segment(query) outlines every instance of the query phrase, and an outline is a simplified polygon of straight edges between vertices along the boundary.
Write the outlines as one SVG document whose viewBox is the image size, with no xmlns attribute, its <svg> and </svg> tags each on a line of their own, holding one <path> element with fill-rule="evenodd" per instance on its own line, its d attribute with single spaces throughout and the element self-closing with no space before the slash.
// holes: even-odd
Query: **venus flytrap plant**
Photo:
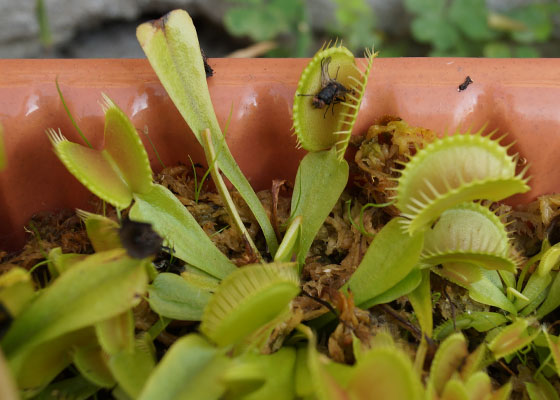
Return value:
<svg viewBox="0 0 560 400">
<path fill-rule="evenodd" d="M 294 99 L 293 112 L 293 126 L 300 146 L 309 151 L 300 164 L 296 177 L 292 199 L 291 218 L 303 217 L 297 259 L 301 271 L 306 256 L 317 233 L 340 196 L 348 181 L 348 164 L 344 159 L 344 154 L 350 139 L 351 132 L 360 107 L 375 54 L 367 52 L 367 59 L 361 71 L 356 65 L 354 57 L 345 47 L 336 44 L 332 47 L 327 46 L 318 51 L 302 73 Z M 334 92 L 328 104 L 323 103 L 324 112 L 316 107 L 317 97 L 333 79 L 349 91 L 343 94 Z M 308 96 L 315 96 L 312 101 Z"/>
<path fill-rule="evenodd" d="M 349 168 L 344 156 L 375 55 L 371 51 L 360 70 L 350 52 L 341 46 L 321 48 L 304 71 L 294 101 L 294 126 L 300 146 L 311 152 L 300 163 L 295 183 L 290 220 L 280 247 L 266 213 L 230 154 L 212 108 L 196 35 L 188 14 L 176 10 L 161 20 L 141 25 L 136 33 L 151 63 L 171 97 L 203 147 L 211 174 L 234 226 L 246 241 L 257 263 L 237 268 L 214 246 L 192 216 L 168 189 L 153 183 L 147 155 L 131 122 L 109 98 L 104 99 L 106 146 L 100 151 L 68 142 L 59 132 L 48 131 L 56 153 L 70 171 L 93 192 L 120 210 L 131 205 L 129 218 L 150 223 L 186 265 L 180 274 L 156 271 L 149 258 L 135 259 L 125 254 L 117 221 L 78 210 L 96 254 L 88 256 L 61 253 L 60 247 L 49 252 L 49 268 L 54 279 L 40 293 L 33 290 L 29 273 L 14 272 L 9 286 L 7 275 L 0 276 L 0 300 L 16 319 L 1 343 L 20 387 L 29 394 L 49 395 L 54 389 L 65 395 L 92 394 L 101 387 L 114 389 L 114 396 L 144 399 L 264 399 L 273 398 L 336 399 L 361 398 L 451 400 L 506 400 L 513 389 L 509 383 L 494 391 L 484 366 L 535 348 L 542 366 L 526 389 L 533 400 L 551 388 L 542 375 L 560 367 L 558 338 L 536 329 L 532 315 L 543 316 L 560 305 L 560 275 L 557 271 L 560 257 L 556 246 L 543 246 L 536 269 L 526 282 L 524 273 L 515 278 L 520 260 L 514 255 L 505 224 L 488 208 L 472 200 L 497 200 L 528 189 L 525 172 L 515 175 L 515 158 L 496 139 L 469 133 L 437 140 L 417 152 L 402 168 L 394 201 L 403 215 L 392 219 L 376 234 L 353 275 L 340 290 L 364 309 L 407 295 L 423 335 L 413 361 L 388 333 L 377 333 L 369 342 L 350 327 L 355 365 L 336 364 L 318 351 L 315 333 L 307 326 L 299 324 L 296 333 L 288 332 L 302 320 L 291 304 L 301 291 L 299 275 L 312 242 L 347 184 Z M 431 271 L 467 289 L 470 299 L 499 308 L 501 312 L 468 310 L 434 328 L 430 275 Z M 222 172 L 241 193 L 261 226 L 274 262 L 266 264 L 243 224 L 224 183 Z M 171 320 L 200 321 L 199 333 L 190 333 L 178 339 L 157 364 L 153 340 Z M 132 309 L 146 293 L 149 306 L 161 318 L 149 330 L 136 333 Z M 485 342 L 469 355 L 466 338 L 455 330 L 471 329 L 488 333 Z M 47 385 L 60 371 L 72 363 L 83 377 Z M 316 108 L 325 84 L 337 89 L 327 108 Z M 424 365 L 434 340 L 441 341 L 424 383 Z M 304 336 L 308 346 L 294 349 Z M 324 318 L 311 322 L 316 328 L 325 322 Z M 14 288 L 24 288 L 19 295 L 12 298 Z M 260 352 L 274 350 L 285 344 L 270 356 Z"/>
<path fill-rule="evenodd" d="M 137 132 L 128 118 L 109 97 L 104 96 L 105 126 L 105 149 L 95 150 L 68 141 L 60 134 L 51 129 L 47 132 L 57 155 L 71 173 L 98 197 L 119 209 L 127 208 L 135 200 L 128 216 L 137 221 L 151 223 L 155 231 L 165 238 L 172 249 L 175 256 L 205 271 L 211 275 L 221 278 L 236 268 L 213 244 L 194 218 L 169 190 L 152 182 L 152 173 L 147 155 Z"/>
<path fill-rule="evenodd" d="M 271 254 L 275 254 L 278 244 L 273 228 L 263 207 L 252 188 L 233 158 L 228 148 L 214 112 L 207 85 L 203 61 L 195 29 L 190 17 L 184 10 L 174 10 L 161 19 L 140 25 L 137 30 L 137 37 L 149 61 L 170 97 L 200 143 L 204 146 L 203 131 L 208 128 L 211 133 L 211 138 L 216 150 L 217 158 L 223 172 L 244 199 L 261 227 Z"/>
</svg>

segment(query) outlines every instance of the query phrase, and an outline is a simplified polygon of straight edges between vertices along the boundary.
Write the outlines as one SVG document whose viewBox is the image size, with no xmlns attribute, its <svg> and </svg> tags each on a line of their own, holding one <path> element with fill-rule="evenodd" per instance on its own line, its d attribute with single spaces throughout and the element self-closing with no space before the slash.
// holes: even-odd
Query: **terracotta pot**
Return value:
<svg viewBox="0 0 560 400">
<path fill-rule="evenodd" d="M 167 96 L 146 60 L 0 60 L 0 122 L 4 125 L 8 168 L 0 173 L 0 249 L 13 249 L 21 246 L 24 236 L 23 226 L 34 212 L 72 207 L 87 208 L 92 196 L 64 168 L 55 156 L 44 132 L 47 127 L 61 128 L 63 134 L 72 141 L 81 142 L 59 101 L 54 82 L 57 75 L 68 104 L 78 123 L 94 146 L 101 146 L 103 138 L 103 118 L 99 103 L 101 92 L 107 93 L 132 119 L 138 130 L 148 129 L 151 138 L 167 166 L 187 161 L 189 153 L 195 161 L 203 161 L 202 150 Z M 531 162 L 532 192 L 515 198 L 511 202 L 526 202 L 539 195 L 560 190 L 560 169 L 556 147 L 560 142 L 560 59 L 406 59 L 379 59 L 375 61 L 367 92 L 354 134 L 362 133 L 378 118 L 385 115 L 400 116 L 411 124 L 431 128 L 441 133 L 458 129 L 478 129 L 486 123 L 488 130 L 496 129 L 509 135 L 507 141 L 517 141 L 513 149 Z M 295 150 L 295 140 L 291 133 L 291 108 L 297 82 L 307 59 L 214 59 L 210 61 L 216 73 L 208 82 L 220 124 L 224 127 L 232 106 L 233 110 L 227 138 L 233 154 L 256 189 L 268 188 L 273 178 L 294 179 L 298 162 L 305 152 Z M 155 170 L 159 165 L 147 139 L 143 137 Z M 468 75 L 475 82 L 463 91 L 457 90 Z"/>
</svg>

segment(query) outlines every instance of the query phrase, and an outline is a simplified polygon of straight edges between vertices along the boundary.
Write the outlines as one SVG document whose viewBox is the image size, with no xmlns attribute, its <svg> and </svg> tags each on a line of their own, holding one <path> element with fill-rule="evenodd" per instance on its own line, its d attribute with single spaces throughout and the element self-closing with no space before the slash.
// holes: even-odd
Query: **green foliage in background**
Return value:
<svg viewBox="0 0 560 400">
<path fill-rule="evenodd" d="M 367 0 L 331 0 L 334 10 L 333 21 L 324 27 L 324 36 L 312 38 L 309 17 L 304 0 L 229 0 L 232 4 L 225 17 L 225 27 L 232 35 L 248 37 L 255 41 L 280 40 L 282 48 L 268 55 L 297 57 L 310 56 L 311 50 L 328 39 L 344 38 L 346 45 L 355 53 L 372 46 L 385 48 L 381 56 L 452 56 L 523 57 L 558 56 L 555 46 L 545 46 L 552 39 L 554 14 L 560 13 L 560 4 L 551 2 L 535 3 L 512 9 L 503 13 L 497 13 L 487 9 L 486 0 L 402 0 L 406 13 L 403 18 L 410 17 L 409 34 L 402 37 L 396 37 L 380 29 L 377 16 Z M 313 38 L 318 42 L 313 45 Z"/>
<path fill-rule="evenodd" d="M 224 17 L 224 23 L 227 30 L 235 36 L 247 36 L 256 42 L 261 41 L 277 39 L 282 36 L 291 38 L 287 46 L 285 56 L 305 57 L 310 53 L 311 35 L 307 11 L 303 0 L 228 0 L 234 5 L 226 13 Z"/>
<path fill-rule="evenodd" d="M 430 45 L 429 56 L 474 56 L 497 57 L 539 57 L 541 53 L 536 45 L 548 41 L 551 37 L 553 26 L 552 15 L 560 11 L 560 5 L 548 3 L 531 4 L 517 8 L 502 14 L 492 13 L 486 6 L 485 0 L 455 0 L 451 1 L 441 0 L 404 0 L 407 11 L 413 15 L 410 29 L 413 40 Z"/>
</svg>

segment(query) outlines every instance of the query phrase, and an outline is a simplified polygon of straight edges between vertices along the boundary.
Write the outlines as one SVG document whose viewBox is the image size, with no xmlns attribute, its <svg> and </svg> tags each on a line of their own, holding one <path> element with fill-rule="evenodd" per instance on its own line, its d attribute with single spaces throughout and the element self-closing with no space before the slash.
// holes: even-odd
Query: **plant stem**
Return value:
<svg viewBox="0 0 560 400">
<path fill-rule="evenodd" d="M 205 129 L 202 133 L 205 153 L 209 167 L 210 173 L 226 209 L 229 215 L 232 219 L 233 224 L 238 230 L 253 253 L 254 256 L 261 262 L 263 262 L 262 256 L 256 247 L 242 221 L 223 179 L 220 174 L 220 170 L 212 140 L 210 129 Z"/>
</svg>

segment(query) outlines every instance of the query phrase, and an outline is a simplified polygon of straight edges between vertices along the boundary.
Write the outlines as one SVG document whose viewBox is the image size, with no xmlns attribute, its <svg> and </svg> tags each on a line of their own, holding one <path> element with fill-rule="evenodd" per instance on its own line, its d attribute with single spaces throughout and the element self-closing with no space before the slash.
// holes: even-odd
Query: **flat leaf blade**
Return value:
<svg viewBox="0 0 560 400">
<path fill-rule="evenodd" d="M 401 223 L 401 218 L 394 218 L 378 233 L 370 245 L 360 264 L 348 282 L 348 288 L 353 292 L 356 304 L 361 304 L 389 289 L 408 275 L 417 264 L 419 259 L 423 244 L 423 233 L 417 233 L 410 235 L 403 230 Z"/>
<path fill-rule="evenodd" d="M 137 28 L 137 37 L 149 61 L 170 97 L 200 143 L 204 143 L 201 134 L 204 129 L 210 129 L 213 143 L 216 147 L 218 161 L 224 174 L 243 197 L 262 229 L 271 254 L 275 254 L 278 244 L 272 225 L 265 210 L 248 181 L 239 168 L 227 146 L 214 112 L 206 81 L 206 76 L 195 29 L 190 17 L 184 10 L 175 10 L 159 20 L 142 24 Z"/>
<path fill-rule="evenodd" d="M 161 236 L 168 241 L 174 252 L 174 256 L 218 278 L 223 278 L 236 269 L 235 265 L 216 247 L 194 218 L 180 201 L 168 190 L 160 185 L 156 185 L 147 193 L 134 195 L 135 202 L 130 211 L 130 216 L 133 220 L 152 224 L 153 229 Z"/>
<path fill-rule="evenodd" d="M 213 347 L 201 337 L 197 335 L 189 335 L 181 338 L 174 343 L 151 375 L 140 395 L 138 400 L 191 400 L 203 400 L 218 399 L 224 390 L 223 384 L 219 381 L 228 362 L 226 358 L 220 355 L 217 349 Z"/>
<path fill-rule="evenodd" d="M 302 216 L 305 222 L 301 227 L 301 236 L 297 259 L 302 266 L 306 256 L 317 233 L 338 200 L 348 181 L 349 167 L 345 160 L 339 161 L 334 148 L 327 151 L 308 153 L 300 163 L 296 177 L 292 199 L 292 218 Z"/>
<path fill-rule="evenodd" d="M 156 278 L 148 290 L 150 307 L 158 314 L 165 317 L 178 320 L 193 321 L 199 321 L 202 317 L 204 309 L 211 297 L 211 293 L 203 290 L 191 284 L 178 275 L 169 273 L 160 273 Z"/>
</svg>

